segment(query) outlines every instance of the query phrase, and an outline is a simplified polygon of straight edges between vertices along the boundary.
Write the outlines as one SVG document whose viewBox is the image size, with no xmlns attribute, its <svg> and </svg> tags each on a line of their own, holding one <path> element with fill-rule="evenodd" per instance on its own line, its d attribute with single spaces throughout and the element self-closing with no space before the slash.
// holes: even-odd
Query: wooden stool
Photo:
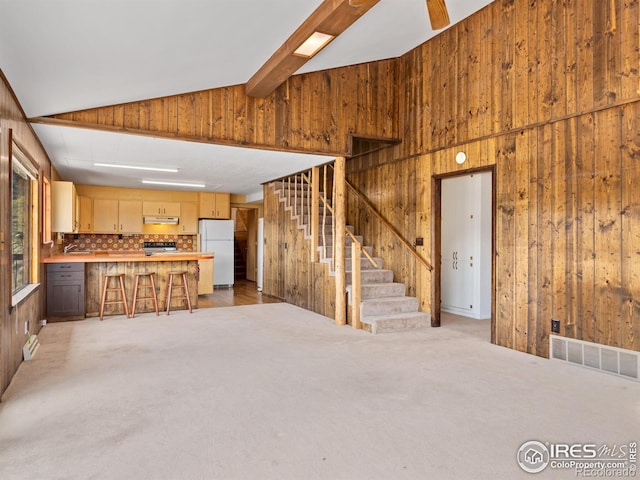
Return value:
<svg viewBox="0 0 640 480">
<path fill-rule="evenodd" d="M 183 293 L 182 295 L 176 297 L 176 299 L 181 299 L 186 300 L 188 307 L 189 313 L 192 313 L 192 307 L 191 302 L 189 297 L 189 293 L 187 279 L 187 271 L 181 271 L 179 272 L 169 272 L 165 299 L 166 303 L 166 312 L 169 316 L 173 289 L 182 289 Z M 182 284 L 174 284 L 174 276 L 182 276 Z"/>
<path fill-rule="evenodd" d="M 154 272 L 148 273 L 135 273 L 134 290 L 133 299 L 131 309 L 131 313 L 130 318 L 133 318 L 135 315 L 136 305 L 138 301 L 152 299 L 156 315 L 159 315 L 156 291 L 155 289 Z M 138 290 L 144 290 L 149 288 L 151 291 L 151 295 L 145 296 L 138 296 Z M 140 277 L 149 277 L 149 282 L 145 285 L 139 283 Z"/>
<path fill-rule="evenodd" d="M 99 314 L 100 320 L 103 320 L 105 304 L 122 304 L 127 317 L 129 317 L 129 313 L 127 304 L 127 300 L 124 285 L 124 274 L 103 274 L 103 288 Z M 106 301 L 107 297 L 109 291 L 119 291 L 121 295 L 121 300 Z M 115 278 L 119 280 L 119 284 L 115 287 L 109 287 L 109 281 L 111 278 Z"/>
</svg>

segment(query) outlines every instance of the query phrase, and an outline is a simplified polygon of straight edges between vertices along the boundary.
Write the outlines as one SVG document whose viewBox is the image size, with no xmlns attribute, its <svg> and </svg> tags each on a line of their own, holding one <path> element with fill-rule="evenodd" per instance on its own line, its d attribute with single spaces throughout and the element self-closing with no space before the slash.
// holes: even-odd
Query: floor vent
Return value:
<svg viewBox="0 0 640 480">
<path fill-rule="evenodd" d="M 37 335 L 31 335 L 28 339 L 26 343 L 23 348 L 23 356 L 24 360 L 31 360 L 35 355 L 40 345 Z"/>
<path fill-rule="evenodd" d="M 629 379 L 640 381 L 640 353 L 632 351 L 554 335 L 550 335 L 550 351 L 549 358 L 579 365 L 617 375 Z"/>
</svg>

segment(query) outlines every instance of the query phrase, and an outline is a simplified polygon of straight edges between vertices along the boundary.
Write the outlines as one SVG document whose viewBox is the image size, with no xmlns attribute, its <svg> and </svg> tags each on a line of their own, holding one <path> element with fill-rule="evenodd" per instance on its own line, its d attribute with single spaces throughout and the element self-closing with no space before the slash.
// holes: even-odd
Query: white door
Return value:
<svg viewBox="0 0 640 480">
<path fill-rule="evenodd" d="M 441 201 L 441 249 L 442 253 L 441 272 L 441 307 L 443 311 L 476 318 L 490 318 L 490 289 L 485 288 L 487 271 L 489 286 L 491 279 L 491 172 L 484 172 L 443 179 Z"/>
</svg>

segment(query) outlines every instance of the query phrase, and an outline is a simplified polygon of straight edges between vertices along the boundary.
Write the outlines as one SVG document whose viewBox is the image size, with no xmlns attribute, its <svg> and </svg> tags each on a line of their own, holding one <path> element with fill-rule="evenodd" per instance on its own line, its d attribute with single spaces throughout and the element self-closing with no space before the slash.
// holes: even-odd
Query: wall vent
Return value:
<svg viewBox="0 0 640 480">
<path fill-rule="evenodd" d="M 550 349 L 549 358 L 583 366 L 589 368 L 599 370 L 629 379 L 640 381 L 640 352 L 622 349 L 554 335 L 550 335 Z"/>
</svg>

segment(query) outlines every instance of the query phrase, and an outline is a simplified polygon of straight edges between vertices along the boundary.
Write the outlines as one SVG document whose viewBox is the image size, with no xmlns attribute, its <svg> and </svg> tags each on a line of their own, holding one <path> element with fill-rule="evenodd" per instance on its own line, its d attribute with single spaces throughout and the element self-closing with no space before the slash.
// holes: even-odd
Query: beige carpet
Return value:
<svg viewBox="0 0 640 480">
<path fill-rule="evenodd" d="M 148 313 L 129 320 L 123 317 L 50 324 L 40 333 L 41 347 L 34 360 L 24 363 L 0 404 L 0 479 L 352 479 L 508 479 L 533 477 L 519 470 L 515 453 L 524 441 L 622 443 L 640 439 L 640 385 L 634 382 L 490 345 L 487 324 L 476 320 L 445 320 L 442 328 L 376 336 L 333 325 L 331 320 L 286 304 L 260 305 L 200 310 L 157 317 Z M 573 472 L 544 471 L 536 478 L 575 478 Z"/>
</svg>

